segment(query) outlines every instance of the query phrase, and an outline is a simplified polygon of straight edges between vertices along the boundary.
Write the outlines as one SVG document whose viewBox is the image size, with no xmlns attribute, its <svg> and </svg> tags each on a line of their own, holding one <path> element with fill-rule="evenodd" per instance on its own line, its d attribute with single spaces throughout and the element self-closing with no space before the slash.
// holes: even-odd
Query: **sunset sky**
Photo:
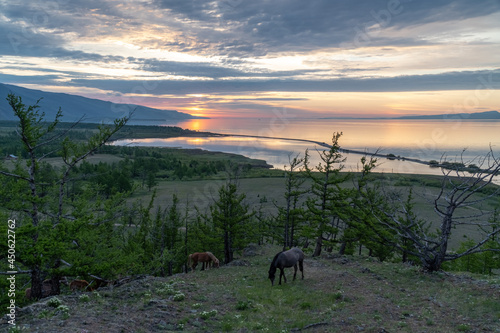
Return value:
<svg viewBox="0 0 500 333">
<path fill-rule="evenodd" d="M 172 109 L 200 116 L 271 117 L 278 111 L 296 117 L 407 115 L 489 111 L 500 109 L 500 0 L 494 0 L 254 0 L 250 1 L 234 0 L 207 1 L 203 0 L 20 0 L 16 1 L 0 0 L 0 82 L 53 92 L 63 92 L 122 103 L 138 104 L 164 109 Z"/>
</svg>

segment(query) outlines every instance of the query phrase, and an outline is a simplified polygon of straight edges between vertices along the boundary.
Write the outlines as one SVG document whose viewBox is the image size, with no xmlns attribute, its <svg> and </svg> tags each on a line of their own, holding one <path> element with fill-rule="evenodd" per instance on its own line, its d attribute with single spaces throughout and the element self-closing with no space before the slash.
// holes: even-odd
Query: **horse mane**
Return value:
<svg viewBox="0 0 500 333">
<path fill-rule="evenodd" d="M 215 256 L 213 253 L 207 251 L 206 254 L 211 258 L 214 263 L 218 263 L 219 261 Z"/>
<path fill-rule="evenodd" d="M 273 259 L 271 265 L 271 267 L 276 267 L 276 262 L 280 254 L 281 254 L 285 251 L 280 251 L 282 252 L 277 253 Z"/>
</svg>

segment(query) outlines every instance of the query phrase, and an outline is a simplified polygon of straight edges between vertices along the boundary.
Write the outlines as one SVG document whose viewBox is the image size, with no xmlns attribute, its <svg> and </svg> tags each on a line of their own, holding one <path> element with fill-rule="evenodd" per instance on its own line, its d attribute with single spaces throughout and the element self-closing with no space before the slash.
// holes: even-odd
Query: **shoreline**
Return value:
<svg viewBox="0 0 500 333">
<path fill-rule="evenodd" d="M 205 132 L 201 132 L 189 130 L 177 129 L 181 130 L 176 133 L 169 133 L 166 135 L 161 135 L 165 133 L 144 134 L 136 135 L 130 132 L 126 135 L 128 139 L 147 139 L 162 138 L 166 139 L 170 138 L 195 137 L 239 137 L 263 139 L 280 140 L 293 141 L 297 142 L 310 143 L 329 149 L 333 146 L 324 142 L 314 140 L 282 137 L 263 136 L 259 135 L 240 134 Z M 391 154 L 384 154 L 376 152 L 370 152 L 344 148 L 339 148 L 340 152 L 350 154 L 354 154 L 382 158 L 393 161 L 411 162 L 427 166 L 430 168 L 439 168 L 452 171 L 461 172 L 469 172 L 473 173 L 480 172 L 488 172 L 488 170 L 483 170 L 476 166 L 467 166 L 463 163 L 456 162 L 440 161 L 433 160 L 429 161 L 414 158 Z M 115 142 L 121 139 L 115 139 L 110 142 Z"/>
<path fill-rule="evenodd" d="M 381 154 L 376 152 L 372 153 L 365 151 L 360 151 L 351 149 L 339 148 L 340 152 L 362 155 L 367 156 L 367 155 L 375 157 L 385 158 L 389 160 L 396 160 L 406 162 L 411 162 L 426 165 L 430 168 L 441 168 L 441 169 L 459 172 L 467 172 L 474 173 L 478 172 L 489 173 L 491 171 L 482 169 L 476 166 L 467 166 L 463 163 L 451 162 L 445 161 L 441 163 L 434 160 L 428 161 L 391 154 Z M 258 138 L 267 139 L 284 140 L 311 143 L 330 149 L 332 146 L 324 142 L 317 141 L 313 140 L 292 138 L 251 135 L 239 134 L 224 134 L 210 133 L 210 136 L 231 137 L 239 137 Z"/>
<path fill-rule="evenodd" d="M 419 159 L 399 156 L 396 156 L 392 154 L 381 154 L 376 152 L 374 153 L 366 152 L 355 150 L 350 149 L 340 148 L 340 152 L 349 153 L 363 155 L 368 155 L 377 157 L 386 158 L 390 160 L 397 160 L 408 161 L 422 164 L 430 166 L 433 164 L 428 161 L 423 161 Z M 256 138 L 271 139 L 293 141 L 304 142 L 309 143 L 313 143 L 326 148 L 330 149 L 332 146 L 324 142 L 317 141 L 313 140 L 304 139 L 288 138 L 281 137 L 259 136 L 255 135 L 233 134 L 218 134 L 214 133 L 214 136 L 227 137 L 241 137 Z"/>
</svg>

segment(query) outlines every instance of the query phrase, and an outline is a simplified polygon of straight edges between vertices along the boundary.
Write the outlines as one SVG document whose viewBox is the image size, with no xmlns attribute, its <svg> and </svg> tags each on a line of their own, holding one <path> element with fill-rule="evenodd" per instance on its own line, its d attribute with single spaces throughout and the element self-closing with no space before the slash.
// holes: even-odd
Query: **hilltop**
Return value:
<svg viewBox="0 0 500 333">
<path fill-rule="evenodd" d="M 0 120 L 16 120 L 11 108 L 6 100 L 7 95 L 10 93 L 22 97 L 24 105 L 34 105 L 39 99 L 42 112 L 46 112 L 46 120 L 53 120 L 60 106 L 64 114 L 63 121 L 73 122 L 85 115 L 84 122 L 95 123 L 100 123 L 102 122 L 111 123 L 114 119 L 130 115 L 128 114 L 134 111 L 134 115 L 129 124 L 150 124 L 181 121 L 183 120 L 200 118 L 186 113 L 179 112 L 174 110 L 163 110 L 132 104 L 116 103 L 74 95 L 63 93 L 55 93 L 29 89 L 17 86 L 4 84 L 0 84 Z"/>
<path fill-rule="evenodd" d="M 63 306 L 58 309 L 50 306 L 49 297 L 19 310 L 17 320 L 25 329 L 20 332 L 73 332 L 225 332 L 464 332 L 500 332 L 500 284 L 498 278 L 487 281 L 484 276 L 474 278 L 468 275 L 440 274 L 423 274 L 416 267 L 398 263 L 381 263 L 368 257 L 325 254 L 320 258 L 305 257 L 304 268 L 305 279 L 292 281 L 293 269 L 286 269 L 288 283 L 272 287 L 266 276 L 272 256 L 280 250 L 277 246 L 263 245 L 246 249 L 243 255 L 232 263 L 221 268 L 169 277 L 136 276 L 119 285 L 101 288 L 94 292 L 72 294 L 68 291 L 57 297 Z M 0 328 L 6 331 L 5 321 Z"/>
<path fill-rule="evenodd" d="M 457 119 L 464 120 L 493 120 L 497 119 L 500 120 L 500 112 L 496 111 L 484 111 L 486 112 L 466 113 L 447 114 L 433 115 L 407 116 L 398 117 L 393 119 L 399 119 L 432 120 L 459 120 Z"/>
<path fill-rule="evenodd" d="M 376 117 L 372 118 L 346 117 L 331 117 L 319 118 L 322 119 L 341 119 L 364 120 L 442 120 L 446 121 L 469 120 L 500 120 L 500 112 L 493 110 L 494 111 L 489 111 L 470 113 L 456 113 L 448 114 L 426 115 L 414 115 L 394 117 Z"/>
</svg>

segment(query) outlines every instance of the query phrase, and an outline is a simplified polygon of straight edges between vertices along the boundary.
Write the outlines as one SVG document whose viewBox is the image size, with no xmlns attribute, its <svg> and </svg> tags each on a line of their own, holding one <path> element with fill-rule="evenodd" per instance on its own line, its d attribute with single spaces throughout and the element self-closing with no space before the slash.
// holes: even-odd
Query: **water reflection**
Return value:
<svg viewBox="0 0 500 333">
<path fill-rule="evenodd" d="M 189 138 L 179 137 L 180 138 L 158 139 L 141 139 L 133 140 L 127 139 L 115 141 L 114 145 L 144 146 L 181 148 L 190 149 L 202 149 L 237 154 L 246 156 L 250 158 L 263 160 L 277 169 L 282 169 L 289 164 L 289 158 L 294 157 L 298 155 L 303 157 L 307 148 L 309 150 L 311 165 L 317 165 L 320 161 L 317 151 L 325 149 L 323 147 L 309 143 L 295 141 L 266 139 L 236 137 L 211 137 Z M 436 174 L 436 170 L 421 164 L 380 158 L 377 169 L 378 172 L 403 173 Z M 360 166 L 360 158 L 363 156 L 359 154 L 344 154 L 347 159 L 344 163 L 346 170 L 353 171 L 357 171 Z"/>
<path fill-rule="evenodd" d="M 325 142 L 330 142 L 333 132 L 342 132 L 341 145 L 352 149 L 371 150 L 381 149 L 389 153 L 393 150 L 408 152 L 410 157 L 426 156 L 435 151 L 439 158 L 444 152 L 449 156 L 454 156 L 461 153 L 465 149 L 480 153 L 487 152 L 491 143 L 497 150 L 500 145 L 500 121 L 481 122 L 477 121 L 453 121 L 392 120 L 304 119 L 239 119 L 223 118 L 221 119 L 197 119 L 178 123 L 178 127 L 221 133 L 242 134 L 303 139 Z"/>
<path fill-rule="evenodd" d="M 190 120 L 174 124 L 185 129 L 228 134 L 251 135 L 311 140 L 330 143 L 333 132 L 343 132 L 340 142 L 342 148 L 371 153 L 378 151 L 384 154 L 391 154 L 428 161 L 433 160 L 439 161 L 444 157 L 450 161 L 459 161 L 463 159 L 466 164 L 473 163 L 476 156 L 484 156 L 491 147 L 497 152 L 500 145 L 500 121 L 456 121 L 378 120 L 320 119 L 291 119 L 278 117 L 273 118 L 251 119 L 234 119 L 228 118 Z M 320 162 L 315 150 L 324 149 L 312 143 L 276 139 L 263 139 L 239 137 L 191 137 L 186 138 L 123 140 L 114 144 L 168 147 L 195 148 L 239 154 L 252 158 L 265 160 L 276 168 L 281 169 L 289 163 L 289 156 L 304 155 L 305 150 L 309 148 L 312 166 Z M 442 174 L 440 170 L 417 163 L 381 158 L 376 171 L 390 173 Z M 345 169 L 354 171 L 358 169 L 361 154 L 346 154 Z"/>
</svg>

